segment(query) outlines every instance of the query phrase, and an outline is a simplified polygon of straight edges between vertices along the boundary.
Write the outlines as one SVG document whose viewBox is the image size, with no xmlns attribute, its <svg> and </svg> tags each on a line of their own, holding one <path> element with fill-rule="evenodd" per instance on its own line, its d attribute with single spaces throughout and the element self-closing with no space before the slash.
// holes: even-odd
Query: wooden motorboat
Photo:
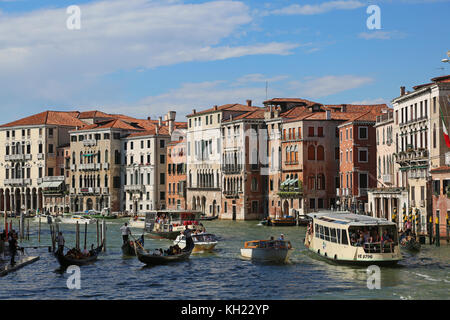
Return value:
<svg viewBox="0 0 450 320">
<path fill-rule="evenodd" d="M 267 226 L 296 226 L 296 221 L 294 217 L 290 216 L 285 216 L 287 217 L 273 218 L 269 217 L 265 220 L 260 223 Z"/>
<path fill-rule="evenodd" d="M 80 266 L 88 264 L 93 262 L 97 260 L 98 254 L 101 252 L 103 245 L 100 245 L 100 246 L 93 250 L 91 255 L 90 256 L 78 259 L 69 255 L 64 255 L 63 252 L 58 252 L 55 254 L 59 263 L 61 267 L 65 268 L 71 265 L 75 265 Z"/>
<path fill-rule="evenodd" d="M 188 259 L 192 252 L 192 248 L 189 250 L 183 251 L 179 254 L 173 255 L 158 255 L 150 253 L 135 243 L 134 244 L 135 251 L 137 257 L 139 261 L 147 265 L 158 265 L 172 262 L 183 261 Z"/>
<path fill-rule="evenodd" d="M 60 220 L 59 222 L 63 224 L 83 224 L 87 223 L 88 224 L 92 224 L 96 223 L 96 219 L 83 217 L 82 215 L 73 215 L 71 216 L 63 216 Z"/>
<path fill-rule="evenodd" d="M 292 248 L 290 241 L 284 240 L 255 240 L 245 242 L 244 248 L 241 248 L 241 256 L 248 259 L 266 262 L 285 262 L 288 260 L 289 256 L 293 249 Z"/>
<path fill-rule="evenodd" d="M 128 242 L 124 243 L 121 248 L 122 250 L 123 255 L 130 256 L 134 256 L 136 255 L 134 247 L 134 241 L 128 240 Z M 144 237 L 142 234 L 140 238 L 136 240 L 143 248 L 144 245 Z"/>
<path fill-rule="evenodd" d="M 192 238 L 194 242 L 194 248 L 192 251 L 193 253 L 204 252 L 209 252 L 213 250 L 217 244 L 218 243 L 217 238 L 214 234 L 206 233 L 201 233 L 199 234 L 194 234 L 193 233 Z M 182 250 L 186 245 L 186 241 L 184 235 L 179 235 L 174 242 L 174 245 L 178 244 Z"/>
</svg>

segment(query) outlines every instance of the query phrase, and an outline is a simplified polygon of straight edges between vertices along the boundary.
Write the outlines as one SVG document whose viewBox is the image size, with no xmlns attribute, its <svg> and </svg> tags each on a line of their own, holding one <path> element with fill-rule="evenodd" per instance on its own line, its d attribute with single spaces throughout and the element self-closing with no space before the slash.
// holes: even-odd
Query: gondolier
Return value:
<svg viewBox="0 0 450 320">
<path fill-rule="evenodd" d="M 131 233 L 131 231 L 126 222 L 120 229 L 122 233 L 123 242 L 124 244 L 128 242 L 128 235 L 132 234 Z"/>
<path fill-rule="evenodd" d="M 181 233 L 185 236 L 186 243 L 186 247 L 182 250 L 187 251 L 192 251 L 195 245 L 192 238 L 191 231 L 186 224 L 185 229 L 185 231 L 184 229 Z"/>
<path fill-rule="evenodd" d="M 56 240 L 57 240 L 58 246 L 58 251 L 57 249 L 58 254 L 60 252 L 62 253 L 64 249 L 65 241 L 64 236 L 63 238 L 62 232 L 59 232 L 59 233 Z"/>
</svg>

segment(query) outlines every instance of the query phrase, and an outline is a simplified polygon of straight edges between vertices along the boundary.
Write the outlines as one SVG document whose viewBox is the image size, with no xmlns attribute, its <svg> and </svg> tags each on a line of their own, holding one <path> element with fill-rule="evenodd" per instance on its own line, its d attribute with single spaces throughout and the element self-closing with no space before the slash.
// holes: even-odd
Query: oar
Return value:
<svg viewBox="0 0 450 320">
<path fill-rule="evenodd" d="M 138 242 L 134 236 L 130 233 L 131 237 L 134 239 L 134 243 L 136 243 L 137 242 L 140 247 L 146 252 L 148 253 L 148 251 L 139 243 L 141 242 Z"/>
</svg>

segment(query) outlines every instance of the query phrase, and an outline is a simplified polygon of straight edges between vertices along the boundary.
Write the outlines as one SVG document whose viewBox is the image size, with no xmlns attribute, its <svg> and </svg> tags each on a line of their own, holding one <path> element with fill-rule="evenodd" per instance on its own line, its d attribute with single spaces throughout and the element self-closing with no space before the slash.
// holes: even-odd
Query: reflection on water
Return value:
<svg viewBox="0 0 450 320">
<path fill-rule="evenodd" d="M 68 290 L 65 283 L 70 275 L 59 269 L 58 261 L 45 249 L 26 249 L 29 254 L 37 253 L 42 257 L 39 261 L 1 279 L 0 299 L 20 298 L 27 299 L 347 299 L 446 299 L 450 288 L 449 263 L 450 254 L 447 246 L 440 247 L 422 246 L 422 251 L 414 255 L 404 252 L 404 259 L 395 267 L 381 267 L 381 290 L 368 290 L 366 268 L 335 264 L 317 257 L 303 246 L 305 227 L 272 227 L 258 226 L 257 222 L 203 221 L 207 231 L 219 236 L 219 243 L 213 253 L 193 253 L 188 261 L 150 267 L 146 267 L 134 257 L 123 257 L 121 251 L 122 240 L 119 229 L 125 219 L 107 223 L 107 253 L 100 255 L 98 261 L 93 264 L 81 267 L 81 290 Z M 282 232 L 291 243 L 294 249 L 287 264 L 257 263 L 240 258 L 240 249 L 247 240 L 267 239 L 271 236 L 278 238 Z M 146 239 L 145 247 L 149 249 L 160 248 L 164 249 L 173 244 L 172 240 Z M 61 225 L 68 247 L 75 243 L 75 225 Z M 96 225 L 88 225 L 88 247 L 97 241 Z M 41 244 L 50 245 L 49 225 L 42 225 Z M 30 236 L 35 243 L 37 239 L 37 225 L 30 223 Z M 142 231 L 137 229 L 133 232 L 138 236 Z M 84 239 L 83 227 L 80 239 Z"/>
</svg>

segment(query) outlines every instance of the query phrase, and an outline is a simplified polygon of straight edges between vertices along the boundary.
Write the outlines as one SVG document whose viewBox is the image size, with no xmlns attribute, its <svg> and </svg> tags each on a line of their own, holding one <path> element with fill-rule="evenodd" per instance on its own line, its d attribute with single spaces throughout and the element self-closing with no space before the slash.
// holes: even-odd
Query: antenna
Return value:
<svg viewBox="0 0 450 320">
<path fill-rule="evenodd" d="M 268 81 L 266 81 L 266 101 L 268 98 Z"/>
</svg>

